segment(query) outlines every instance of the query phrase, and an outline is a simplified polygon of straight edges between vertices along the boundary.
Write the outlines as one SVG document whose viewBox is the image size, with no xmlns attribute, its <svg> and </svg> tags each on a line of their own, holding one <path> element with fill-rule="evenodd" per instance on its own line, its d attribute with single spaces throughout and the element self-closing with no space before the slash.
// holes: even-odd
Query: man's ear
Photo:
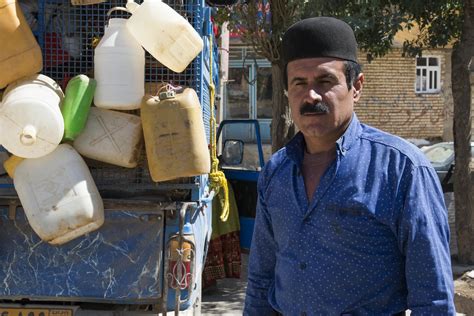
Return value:
<svg viewBox="0 0 474 316">
<path fill-rule="evenodd" d="M 353 94 L 354 102 L 358 102 L 361 96 L 364 80 L 364 74 L 362 73 L 360 73 L 358 77 L 355 81 L 353 85 Z"/>
</svg>

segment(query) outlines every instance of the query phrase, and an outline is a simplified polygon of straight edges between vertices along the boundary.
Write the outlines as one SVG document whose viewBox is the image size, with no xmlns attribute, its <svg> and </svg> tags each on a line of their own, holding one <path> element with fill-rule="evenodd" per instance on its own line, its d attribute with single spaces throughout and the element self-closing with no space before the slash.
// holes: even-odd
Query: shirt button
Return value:
<svg viewBox="0 0 474 316">
<path fill-rule="evenodd" d="M 301 312 L 301 316 L 306 316 L 307 315 L 306 312 L 302 311 L 304 312 Z"/>
<path fill-rule="evenodd" d="M 304 225 L 305 224 L 308 224 L 310 222 L 310 218 L 309 217 L 305 217 L 303 220 Z"/>
<path fill-rule="evenodd" d="M 305 270 L 307 266 L 306 263 L 302 262 L 299 264 L 299 266 L 301 270 Z"/>
</svg>

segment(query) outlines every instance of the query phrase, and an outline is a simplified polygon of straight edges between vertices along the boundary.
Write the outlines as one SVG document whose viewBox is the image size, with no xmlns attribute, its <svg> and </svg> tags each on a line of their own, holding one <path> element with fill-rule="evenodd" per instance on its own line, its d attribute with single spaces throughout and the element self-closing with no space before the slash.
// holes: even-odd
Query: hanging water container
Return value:
<svg viewBox="0 0 474 316">
<path fill-rule="evenodd" d="M 68 83 L 65 92 L 65 97 L 61 107 L 61 112 L 63 116 L 65 128 L 63 140 L 73 141 L 83 130 L 87 120 L 96 86 L 96 81 L 82 74 L 80 74 L 71 79 Z"/>
<path fill-rule="evenodd" d="M 132 0 L 128 0 L 126 7 L 133 14 L 126 23 L 129 31 L 142 46 L 155 58 L 162 64 L 175 72 L 182 72 L 203 49 L 203 40 L 197 32 L 187 20 L 172 8 L 160 0 L 145 0 L 140 6 Z"/>
<path fill-rule="evenodd" d="M 94 97 L 94 104 L 98 107 L 109 109 L 122 110 L 127 110 L 138 109 L 144 94 L 145 68 L 145 53 L 143 49 L 140 45 L 130 33 L 125 26 L 127 19 L 119 18 L 111 18 L 105 28 L 104 35 L 95 49 L 94 54 L 94 74 L 97 85 Z M 127 10 L 123 8 L 114 8 L 108 11 L 109 16 L 114 10 Z"/>
<path fill-rule="evenodd" d="M 187 88 L 181 93 L 168 92 L 160 94 L 160 98 L 151 96 L 145 96 L 142 103 L 141 114 L 148 164 L 152 179 L 156 182 L 169 180 L 184 177 L 194 176 L 210 172 L 210 157 L 208 149 L 202 116 L 202 111 L 197 94 L 193 89 Z"/>
<path fill-rule="evenodd" d="M 20 7 L 16 0 L 0 0 L 0 41 L 1 45 L 0 54 L 0 90 L 10 83 L 23 77 L 37 73 L 42 70 L 42 55 L 41 50 L 33 35 Z"/>
<path fill-rule="evenodd" d="M 80 236 L 99 228 L 104 223 L 104 214 L 103 203 L 89 170 L 86 164 L 79 154 L 68 144 L 61 144 L 51 153 L 43 157 L 35 159 L 26 159 L 16 166 L 14 177 L 14 185 L 30 225 L 42 240 L 54 245 L 60 245 Z"/>
<path fill-rule="evenodd" d="M 73 144 L 74 148 L 82 155 L 89 158 L 108 163 L 128 168 L 133 168 L 137 166 L 143 143 L 141 118 L 136 115 L 92 107 L 84 130 L 76 139 Z"/>
<path fill-rule="evenodd" d="M 45 155 L 53 151 L 58 145 L 63 137 L 64 129 L 64 122 L 60 110 L 60 105 L 64 97 L 62 90 L 56 82 L 48 77 L 40 74 L 24 78 L 9 85 L 5 91 L 2 104 L 0 107 L 0 132 L 2 145 L 10 152 L 15 155 L 24 158 L 37 158 Z"/>
<path fill-rule="evenodd" d="M 17 166 L 23 161 L 26 159 L 13 155 L 3 162 L 3 167 L 4 169 L 7 173 L 10 178 L 14 178 L 14 174 Z"/>
</svg>

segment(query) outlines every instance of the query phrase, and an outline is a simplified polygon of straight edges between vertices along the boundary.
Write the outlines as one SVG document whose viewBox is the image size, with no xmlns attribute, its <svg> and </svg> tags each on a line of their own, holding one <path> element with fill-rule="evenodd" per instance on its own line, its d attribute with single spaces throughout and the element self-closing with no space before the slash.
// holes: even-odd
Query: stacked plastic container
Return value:
<svg viewBox="0 0 474 316">
<path fill-rule="evenodd" d="M 109 140 L 108 145 L 92 147 L 103 130 L 108 130 L 110 120 L 129 122 L 135 121 L 131 115 L 108 110 L 132 110 L 140 108 L 149 169 L 151 177 L 156 182 L 208 173 L 210 169 L 210 160 L 205 137 L 202 111 L 195 91 L 193 99 L 186 96 L 191 95 L 190 89 L 184 90 L 186 97 L 181 97 L 173 92 L 173 97 L 144 96 L 145 74 L 145 55 L 144 48 L 163 65 L 176 72 L 182 72 L 203 49 L 203 42 L 200 36 L 185 18 L 160 0 L 145 0 L 141 5 L 129 0 L 125 8 L 117 7 L 108 11 L 108 17 L 115 11 L 125 11 L 132 15 L 128 18 L 110 18 L 105 28 L 104 35 L 94 51 L 94 70 L 98 85 L 94 100 L 95 105 L 105 110 L 95 112 L 88 123 L 87 132 L 73 144 L 83 156 L 126 167 L 136 167 L 136 157 L 124 157 L 123 161 L 114 162 L 111 155 L 119 157 L 127 153 L 136 153 L 140 150 L 127 151 L 119 147 L 120 143 L 125 143 L 128 148 L 140 148 L 133 124 L 129 124 L 124 129 L 130 129 L 128 133 L 112 135 L 101 139 Z M 102 124 L 94 123 L 101 120 Z"/>
<path fill-rule="evenodd" d="M 94 75 L 63 73 L 62 84 L 67 83 L 65 94 L 53 79 L 41 74 L 42 58 L 41 51 L 15 0 L 0 0 L 0 41 L 7 44 L 0 54 L 0 88 L 7 85 L 0 107 L 0 142 L 12 155 L 4 164 L 6 171 L 14 180 L 14 185 L 33 230 L 44 240 L 55 245 L 59 245 L 99 228 L 104 222 L 103 203 L 88 167 L 81 156 L 125 168 L 137 168 L 144 140 L 151 179 L 155 182 L 200 175 L 210 172 L 210 163 L 201 105 L 195 90 L 161 83 L 153 95 L 145 95 L 145 49 L 162 65 L 177 73 L 184 71 L 204 47 L 202 38 L 185 18 L 160 0 L 146 0 L 140 5 L 129 0 L 125 8 L 113 8 L 108 11 L 103 35 L 94 50 Z M 129 15 L 125 18 L 110 17 L 116 11 L 126 11 Z M 52 63 L 46 59 L 44 65 L 56 65 L 59 59 Z M 141 115 L 129 111 L 141 109 Z M 51 33 L 48 38 L 58 36 Z"/>
<path fill-rule="evenodd" d="M 100 227 L 105 219 L 102 200 L 86 164 L 79 154 L 69 145 L 60 143 L 64 136 L 65 126 L 61 110 L 65 96 L 57 83 L 50 78 L 38 73 L 42 68 L 42 53 L 16 0 L 0 0 L 0 40 L 2 47 L 0 54 L 0 89 L 6 86 L 0 106 L 0 144 L 13 155 L 4 163 L 5 169 L 13 179 L 15 188 L 31 226 L 41 239 L 55 245 L 62 244 Z M 87 93 L 81 93 L 81 89 L 76 88 L 68 91 L 70 113 L 88 107 Z M 76 120 L 77 115 L 73 114 L 74 118 L 69 123 Z"/>
</svg>

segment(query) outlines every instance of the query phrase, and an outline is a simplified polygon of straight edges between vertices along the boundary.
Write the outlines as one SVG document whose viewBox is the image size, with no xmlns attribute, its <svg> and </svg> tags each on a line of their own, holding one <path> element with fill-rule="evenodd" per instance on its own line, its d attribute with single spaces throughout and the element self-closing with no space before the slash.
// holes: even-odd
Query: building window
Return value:
<svg viewBox="0 0 474 316">
<path fill-rule="evenodd" d="M 250 118 L 250 114 L 249 103 L 251 101 L 250 97 L 250 93 L 249 86 L 247 79 L 252 68 L 248 66 L 244 66 L 239 68 L 229 68 L 229 78 L 226 89 L 227 91 L 226 114 L 226 118 L 239 119 L 246 119 Z"/>
<path fill-rule="evenodd" d="M 440 58 L 438 57 L 427 56 L 425 57 L 420 57 L 416 58 L 416 74 L 415 93 L 436 93 L 440 91 L 440 79 L 441 75 Z"/>
</svg>

